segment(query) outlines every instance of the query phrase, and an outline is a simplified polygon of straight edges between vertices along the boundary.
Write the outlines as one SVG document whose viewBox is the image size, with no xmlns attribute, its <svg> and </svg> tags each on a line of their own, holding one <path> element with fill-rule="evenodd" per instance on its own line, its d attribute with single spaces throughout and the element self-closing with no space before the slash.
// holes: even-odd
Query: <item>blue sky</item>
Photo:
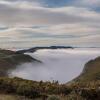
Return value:
<svg viewBox="0 0 100 100">
<path fill-rule="evenodd" d="M 11 45 L 11 47 L 20 45 L 20 47 L 26 44 L 31 47 L 31 46 L 35 45 L 68 45 L 87 46 L 100 46 L 100 0 L 0 0 L 0 41 L 1 47 L 5 47 L 9 45 Z"/>
<path fill-rule="evenodd" d="M 85 7 L 96 8 L 100 8 L 100 1 L 98 0 L 0 0 L 2 1 L 15 2 L 22 2 L 26 1 L 31 2 L 37 2 L 47 7 L 47 6 L 50 7 L 56 7 L 69 6 L 76 6 Z"/>
<path fill-rule="evenodd" d="M 60 7 L 65 6 L 71 3 L 70 1 L 72 0 L 39 0 L 43 5 L 44 3 L 44 7 L 46 5 L 48 7 Z"/>
</svg>

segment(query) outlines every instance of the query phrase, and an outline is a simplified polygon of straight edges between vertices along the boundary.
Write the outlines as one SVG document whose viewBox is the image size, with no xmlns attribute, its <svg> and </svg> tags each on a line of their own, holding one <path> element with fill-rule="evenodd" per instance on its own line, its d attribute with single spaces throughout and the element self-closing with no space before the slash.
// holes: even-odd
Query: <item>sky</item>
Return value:
<svg viewBox="0 0 100 100">
<path fill-rule="evenodd" d="M 35 46 L 39 46 L 58 45 L 63 45 L 90 47 L 100 47 L 100 0 L 0 0 L 0 47 L 3 48 L 26 48 Z"/>
</svg>

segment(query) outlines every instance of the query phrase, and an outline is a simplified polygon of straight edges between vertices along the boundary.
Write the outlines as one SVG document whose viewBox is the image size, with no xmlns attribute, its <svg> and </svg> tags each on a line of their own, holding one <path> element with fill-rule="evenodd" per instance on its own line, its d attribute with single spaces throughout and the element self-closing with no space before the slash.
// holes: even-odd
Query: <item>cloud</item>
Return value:
<svg viewBox="0 0 100 100">
<path fill-rule="evenodd" d="M 76 46 L 95 47 L 99 47 L 100 39 L 99 28 L 97 28 L 93 26 L 78 25 L 74 24 L 70 24 L 66 25 L 67 24 L 63 25 L 57 25 L 51 26 L 53 25 L 46 27 L 30 28 L 11 28 L 4 30 L 1 31 L 0 40 L 1 47 L 9 49 L 10 48 L 18 48 L 16 49 L 30 48 L 36 46 L 42 46 L 59 45 L 64 45 L 69 46 L 67 45 Z"/>
<path fill-rule="evenodd" d="M 81 18 L 74 16 L 74 17 L 61 12 L 62 13 L 58 12 L 53 12 L 51 7 L 51 9 L 45 8 L 39 8 L 27 9 L 15 8 L 7 6 L 2 6 L 1 4 L 0 15 L 0 20 L 1 24 L 11 26 L 11 25 L 14 26 L 19 26 L 23 25 L 21 26 L 26 25 L 26 26 L 31 25 L 43 25 L 48 24 L 46 25 L 51 24 L 58 24 L 74 21 L 74 22 L 78 21 L 79 18 L 81 21 Z"/>
<path fill-rule="evenodd" d="M 50 8 L 55 7 L 53 8 L 57 7 L 70 6 L 77 6 L 82 7 L 95 8 L 99 8 L 100 6 L 100 0 L 62 0 L 64 1 L 58 0 L 0 0 L 0 2 L 5 3 L 10 3 L 8 2 L 13 3 L 19 3 L 17 2 L 21 3 L 25 2 L 29 3 L 33 4 L 31 3 L 36 3 L 40 4 L 45 7 L 52 7 Z"/>
<path fill-rule="evenodd" d="M 73 40 L 78 41 L 78 40 L 83 43 L 83 41 L 84 39 L 80 39 L 87 36 L 88 37 L 96 35 L 99 37 L 100 32 L 99 27 L 100 29 L 100 13 L 93 10 L 85 6 L 85 4 L 89 5 L 88 4 L 90 0 L 84 1 L 84 6 L 82 6 L 82 4 L 83 0 L 78 3 L 77 4 L 78 0 L 75 0 L 75 2 L 69 2 L 71 3 L 67 6 L 57 7 L 56 5 L 56 8 L 45 7 L 44 4 L 39 1 L 35 0 L 1 0 L 0 3 L 0 37 L 9 37 L 9 41 L 11 41 L 15 39 L 17 41 L 23 41 L 24 39 L 28 41 L 33 41 L 34 38 L 43 38 L 47 39 L 43 41 L 43 43 L 48 39 L 55 38 L 58 43 L 60 43 L 61 42 L 56 39 L 66 39 L 67 43 L 68 42 L 67 40 L 71 39 L 70 44 L 72 40 L 72 44 L 74 43 Z M 94 2 L 91 2 L 96 5 L 96 4 L 100 4 L 98 0 Z M 97 41 L 99 41 L 100 40 L 96 40 L 94 36 L 94 40 Z M 80 5 L 81 6 L 76 6 L 76 4 Z M 65 44 L 63 40 L 62 44 Z M 50 44 L 50 40 L 48 40 L 49 42 Z M 87 37 L 86 40 L 88 40 Z"/>
<path fill-rule="evenodd" d="M 18 1 L 14 2 L 4 1 L 0 1 L 0 19 L 1 25 L 10 26 L 23 26 L 46 25 L 55 25 L 62 24 L 85 23 L 99 23 L 100 21 L 99 17 L 100 15 L 100 14 L 94 11 L 91 11 L 90 9 L 78 7 L 68 6 L 64 7 L 52 8 L 43 7 L 42 5 L 37 2 L 33 2 L 25 0 L 26 1 Z"/>
<path fill-rule="evenodd" d="M 82 1 L 78 0 L 74 1 L 80 5 L 89 6 L 99 7 L 100 5 L 100 0 L 80 0 Z"/>
<path fill-rule="evenodd" d="M 20 4 L 18 7 L 17 5 L 9 6 L 8 4 L 4 5 L 6 4 L 0 4 L 0 21 L 2 25 L 13 26 L 24 26 L 41 25 L 48 25 L 52 24 L 54 25 L 59 24 L 74 23 L 78 23 L 85 22 L 83 23 L 92 22 L 98 22 L 99 24 L 100 20 L 99 18 L 100 14 L 99 13 L 92 11 L 89 10 L 84 8 L 70 7 L 54 8 L 56 9 L 52 8 L 47 8 L 39 6 L 31 6 L 31 4 L 26 3 L 24 4 Z"/>
<path fill-rule="evenodd" d="M 53 50 L 48 49 L 50 50 L 44 49 L 46 50 L 38 50 L 37 52 L 33 53 L 26 53 L 29 54 L 31 56 L 36 58 L 37 59 L 38 59 L 43 62 L 43 64 L 39 64 L 37 65 L 33 63 L 26 63 L 21 65 L 16 68 L 18 69 L 13 70 L 10 75 L 12 76 L 16 76 L 21 77 L 27 79 L 41 81 L 41 80 L 46 81 L 58 80 L 61 83 L 65 83 L 72 80 L 72 79 L 77 77 L 82 71 L 85 63 L 90 60 L 95 58 L 96 57 L 100 54 L 99 50 L 90 50 L 86 49 L 84 50 L 74 49 L 70 49 L 64 50 L 66 49 L 59 50 L 61 49 Z"/>
</svg>

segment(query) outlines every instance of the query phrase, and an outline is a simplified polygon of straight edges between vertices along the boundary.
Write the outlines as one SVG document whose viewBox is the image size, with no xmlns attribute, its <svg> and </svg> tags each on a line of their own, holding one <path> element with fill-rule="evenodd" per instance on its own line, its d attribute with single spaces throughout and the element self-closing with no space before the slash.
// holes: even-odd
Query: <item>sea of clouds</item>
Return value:
<svg viewBox="0 0 100 100">
<path fill-rule="evenodd" d="M 16 68 L 18 69 L 13 70 L 10 74 L 10 76 L 16 76 L 26 79 L 34 80 L 39 81 L 41 80 L 46 81 L 50 81 L 57 80 L 61 83 L 65 83 L 72 80 L 73 79 L 79 75 L 82 71 L 86 62 L 88 62 L 88 61 L 97 57 L 100 55 L 100 53 L 99 49 L 58 49 L 56 50 L 47 49 L 43 50 L 39 50 L 34 53 L 26 53 L 29 55 L 43 62 L 40 64 L 34 64 L 34 62 L 32 63 L 26 63 L 21 65 Z"/>
</svg>

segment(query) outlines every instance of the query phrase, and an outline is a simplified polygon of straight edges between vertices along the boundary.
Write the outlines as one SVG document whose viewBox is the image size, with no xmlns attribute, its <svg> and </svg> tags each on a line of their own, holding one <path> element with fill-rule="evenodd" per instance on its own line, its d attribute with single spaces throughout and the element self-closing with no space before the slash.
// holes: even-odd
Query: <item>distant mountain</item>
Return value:
<svg viewBox="0 0 100 100">
<path fill-rule="evenodd" d="M 31 52 L 31 53 L 35 52 L 40 49 L 73 49 L 73 47 L 69 46 L 49 46 L 47 47 L 35 47 L 28 49 L 16 51 L 16 53 L 20 53 Z"/>
</svg>

